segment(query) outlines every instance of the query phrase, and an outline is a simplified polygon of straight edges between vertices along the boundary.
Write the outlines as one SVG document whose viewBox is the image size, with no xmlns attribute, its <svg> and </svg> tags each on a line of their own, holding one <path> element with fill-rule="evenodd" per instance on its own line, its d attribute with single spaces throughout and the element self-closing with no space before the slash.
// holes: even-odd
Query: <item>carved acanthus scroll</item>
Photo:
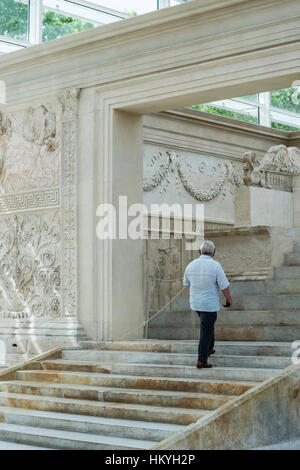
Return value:
<svg viewBox="0 0 300 470">
<path fill-rule="evenodd" d="M 0 312 L 3 318 L 9 319 L 18 316 L 18 318 L 42 318 L 55 319 L 61 317 L 60 300 L 60 245 L 61 241 L 60 226 L 60 218 L 58 210 L 42 214 L 32 214 L 4 216 L 0 218 Z"/>
</svg>

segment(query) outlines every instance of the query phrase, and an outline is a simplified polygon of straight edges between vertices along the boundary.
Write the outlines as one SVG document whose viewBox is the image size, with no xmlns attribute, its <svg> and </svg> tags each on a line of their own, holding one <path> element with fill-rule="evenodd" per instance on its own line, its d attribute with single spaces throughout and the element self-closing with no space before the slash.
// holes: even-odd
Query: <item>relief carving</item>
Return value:
<svg viewBox="0 0 300 470">
<path fill-rule="evenodd" d="M 233 195 L 235 187 L 239 187 L 243 185 L 243 176 L 241 171 L 236 167 L 234 163 L 228 161 L 222 162 L 219 161 L 212 169 L 211 174 L 207 170 L 205 161 L 201 161 L 197 168 L 194 168 L 187 158 L 181 157 L 176 152 L 165 151 L 167 152 L 160 152 L 152 157 L 145 170 L 151 175 L 145 178 L 143 188 L 146 193 L 160 187 L 162 191 L 166 191 L 169 184 L 175 185 L 179 191 L 182 186 L 196 200 L 202 202 L 210 201 L 220 195 L 225 196 L 229 187 L 229 192 Z M 212 184 L 203 186 L 197 182 L 201 175 L 207 176 L 213 180 Z"/>
<path fill-rule="evenodd" d="M 61 241 L 60 226 L 60 217 L 58 211 L 52 211 L 42 214 L 36 214 L 4 216 L 0 218 L 0 312 L 4 318 L 26 317 L 55 319 L 61 317 L 60 300 L 60 245 Z"/>
<path fill-rule="evenodd" d="M 60 136 L 57 127 L 56 113 L 44 105 L 34 108 L 29 108 L 25 110 L 6 114 L 0 114 L 0 193 L 7 194 L 55 186 L 59 186 L 59 168 L 60 150 L 59 146 Z"/>
<path fill-rule="evenodd" d="M 257 159 L 255 152 L 251 151 L 244 154 L 243 159 L 244 181 L 245 185 L 250 186 L 273 187 L 285 190 L 291 188 L 291 175 L 300 173 L 300 150 L 296 147 L 287 147 L 284 145 L 277 145 L 270 148 L 269 150 L 260 162 Z"/>
<path fill-rule="evenodd" d="M 76 122 L 78 89 L 64 91 L 49 103 L 15 112 L 0 114 L 0 211 L 1 215 L 0 220 L 0 311 L 2 318 L 11 319 L 42 318 L 54 320 L 60 318 L 77 317 L 77 282 L 76 197 Z M 43 208 L 43 212 L 36 211 Z"/>
</svg>

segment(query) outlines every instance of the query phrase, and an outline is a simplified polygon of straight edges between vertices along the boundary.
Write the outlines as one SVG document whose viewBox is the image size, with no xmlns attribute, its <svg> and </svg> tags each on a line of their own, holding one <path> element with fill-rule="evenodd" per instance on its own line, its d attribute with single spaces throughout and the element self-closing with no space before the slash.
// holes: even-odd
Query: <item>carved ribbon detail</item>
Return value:
<svg viewBox="0 0 300 470">
<path fill-rule="evenodd" d="M 234 187 L 239 187 L 243 185 L 243 178 L 241 173 L 237 171 L 233 164 L 231 162 L 219 163 L 219 167 L 220 171 L 216 174 L 214 183 L 211 186 L 204 188 L 193 183 L 191 179 L 191 170 L 188 170 L 188 166 L 186 160 L 179 157 L 179 155 L 174 152 L 165 151 L 164 155 L 161 151 L 151 159 L 150 165 L 154 172 L 150 177 L 144 179 L 144 184 L 143 188 L 146 193 L 157 188 L 168 176 L 172 174 L 179 179 L 187 192 L 198 201 L 203 202 L 207 202 L 215 198 L 222 192 L 224 185 L 228 182 Z M 199 172 L 205 172 L 205 165 L 202 161 L 200 165 Z"/>
</svg>

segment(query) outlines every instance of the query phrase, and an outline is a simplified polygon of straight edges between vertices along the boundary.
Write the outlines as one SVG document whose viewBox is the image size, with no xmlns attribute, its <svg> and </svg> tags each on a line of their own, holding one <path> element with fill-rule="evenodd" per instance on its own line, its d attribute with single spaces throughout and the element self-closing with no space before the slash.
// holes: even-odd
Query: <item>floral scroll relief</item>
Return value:
<svg viewBox="0 0 300 470">
<path fill-rule="evenodd" d="M 60 244 L 61 240 L 60 229 L 60 218 L 59 211 L 49 211 L 42 214 L 22 214 L 0 217 L 0 313 L 2 318 L 43 318 L 56 319 L 61 316 L 60 301 Z"/>
<path fill-rule="evenodd" d="M 192 182 L 192 180 L 195 176 L 195 170 L 192 165 L 188 162 L 186 158 L 182 158 L 175 152 L 166 151 L 165 153 L 160 152 L 152 158 L 148 168 L 152 173 L 151 176 L 144 179 L 144 184 L 143 188 L 145 192 L 149 192 L 166 183 L 170 183 L 170 177 L 173 177 L 173 183 L 178 187 L 180 182 L 185 189 L 192 197 L 201 202 L 207 202 L 221 195 L 225 197 L 228 185 L 230 193 L 234 193 L 234 188 L 243 186 L 243 177 L 242 173 L 233 163 L 228 161 L 224 162 L 218 162 L 212 169 L 213 184 L 204 188 Z M 197 170 L 198 174 L 207 174 L 206 162 L 202 161 L 199 165 Z"/>
</svg>

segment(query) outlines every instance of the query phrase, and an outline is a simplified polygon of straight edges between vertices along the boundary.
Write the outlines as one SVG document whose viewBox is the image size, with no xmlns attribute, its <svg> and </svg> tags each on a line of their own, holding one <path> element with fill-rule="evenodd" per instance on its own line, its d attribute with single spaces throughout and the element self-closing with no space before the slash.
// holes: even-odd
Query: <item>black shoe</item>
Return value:
<svg viewBox="0 0 300 470">
<path fill-rule="evenodd" d="M 206 362 L 204 362 L 198 361 L 197 364 L 197 368 L 201 369 L 202 368 L 209 368 L 213 367 L 212 364 L 210 364 Z"/>
</svg>

